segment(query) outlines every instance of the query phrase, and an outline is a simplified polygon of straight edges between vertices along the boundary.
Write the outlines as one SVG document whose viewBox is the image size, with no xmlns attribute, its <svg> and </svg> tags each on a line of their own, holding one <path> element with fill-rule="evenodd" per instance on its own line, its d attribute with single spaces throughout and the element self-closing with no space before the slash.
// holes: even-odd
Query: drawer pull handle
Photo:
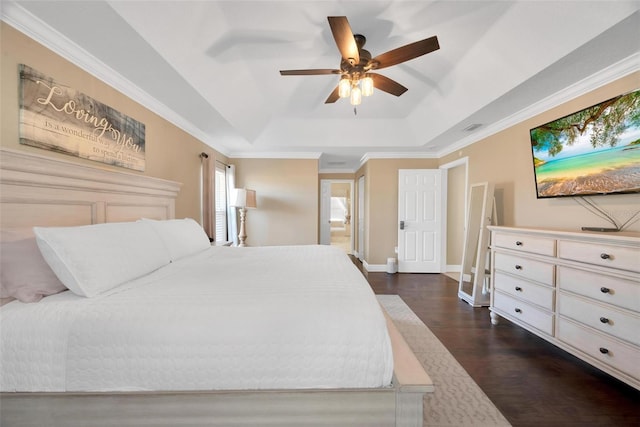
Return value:
<svg viewBox="0 0 640 427">
<path fill-rule="evenodd" d="M 522 291 L 522 288 L 518 286 L 516 286 L 515 289 L 517 291 Z"/>
<path fill-rule="evenodd" d="M 520 265 L 515 265 L 515 269 L 518 270 L 522 270 L 522 266 Z"/>
<path fill-rule="evenodd" d="M 610 351 L 606 348 L 602 347 L 599 348 L 600 353 L 604 354 L 608 354 L 609 352 Z"/>
<path fill-rule="evenodd" d="M 516 246 L 522 246 L 523 244 L 521 241 L 517 241 L 515 242 Z"/>
<path fill-rule="evenodd" d="M 519 308 L 515 308 L 515 312 L 517 313 L 521 313 L 523 311 Z"/>
<path fill-rule="evenodd" d="M 605 317 L 600 317 L 600 319 L 599 319 L 601 323 L 605 323 L 605 324 L 609 323 L 609 319 Z"/>
<path fill-rule="evenodd" d="M 601 287 L 600 290 L 603 293 L 609 293 L 610 291 L 610 289 L 605 287 Z"/>
<path fill-rule="evenodd" d="M 609 259 L 610 259 L 610 255 L 606 253 L 602 253 L 600 256 L 600 258 L 604 260 Z"/>
</svg>

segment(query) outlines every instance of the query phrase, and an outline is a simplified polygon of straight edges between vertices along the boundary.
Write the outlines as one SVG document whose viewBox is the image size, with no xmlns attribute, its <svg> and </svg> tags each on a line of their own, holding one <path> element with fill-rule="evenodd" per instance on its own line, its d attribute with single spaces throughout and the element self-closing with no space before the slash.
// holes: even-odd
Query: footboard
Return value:
<svg viewBox="0 0 640 427">
<path fill-rule="evenodd" d="M 423 399 L 425 393 L 434 391 L 433 382 L 420 363 L 388 315 L 383 309 L 392 345 L 394 357 L 394 370 L 393 385 L 396 390 L 396 426 L 423 426 Z"/>
<path fill-rule="evenodd" d="M 45 425 L 72 427 L 91 426 L 135 425 L 173 426 L 183 424 L 209 426 L 239 425 L 320 426 L 378 426 L 417 427 L 423 425 L 423 399 L 425 393 L 434 391 L 433 383 L 390 318 L 385 312 L 394 355 L 394 374 L 392 387 L 372 389 L 346 389 L 180 392 L 58 393 L 0 393 L 1 414 L 0 425 L 40 426 Z"/>
</svg>

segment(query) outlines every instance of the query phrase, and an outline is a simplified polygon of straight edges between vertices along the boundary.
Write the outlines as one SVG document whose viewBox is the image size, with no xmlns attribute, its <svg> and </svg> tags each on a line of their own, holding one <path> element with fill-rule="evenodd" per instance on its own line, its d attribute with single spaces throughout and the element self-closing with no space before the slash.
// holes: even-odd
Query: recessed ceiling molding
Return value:
<svg viewBox="0 0 640 427">
<path fill-rule="evenodd" d="M 84 49 L 14 2 L 4 2 L 0 12 L 0 19 L 6 23 L 98 79 L 122 93 L 134 101 L 162 117 L 176 126 L 223 154 L 227 155 L 225 148 L 219 146 L 210 141 L 210 137 L 174 111 L 158 100 L 141 89 L 103 62 L 99 60 Z"/>
<path fill-rule="evenodd" d="M 319 170 L 319 174 L 352 174 L 356 172 L 358 170 L 350 169 L 337 169 L 327 168 L 323 168 Z"/>
<path fill-rule="evenodd" d="M 437 157 L 442 157 L 470 145 L 499 132 L 558 106 L 588 92 L 596 89 L 632 73 L 640 70 L 640 53 L 635 53 L 628 57 L 586 78 L 567 87 L 563 90 L 554 94 L 489 126 L 470 136 L 466 137 L 438 152 Z"/>
<path fill-rule="evenodd" d="M 435 153 L 417 152 L 371 152 L 364 154 L 360 161 L 360 167 L 369 160 L 374 159 L 400 159 L 409 158 L 413 159 L 420 158 L 439 158 Z"/>
<path fill-rule="evenodd" d="M 230 159 L 319 159 L 322 154 L 321 152 L 247 152 L 245 153 L 241 152 L 236 153 L 232 153 L 226 156 Z"/>
</svg>

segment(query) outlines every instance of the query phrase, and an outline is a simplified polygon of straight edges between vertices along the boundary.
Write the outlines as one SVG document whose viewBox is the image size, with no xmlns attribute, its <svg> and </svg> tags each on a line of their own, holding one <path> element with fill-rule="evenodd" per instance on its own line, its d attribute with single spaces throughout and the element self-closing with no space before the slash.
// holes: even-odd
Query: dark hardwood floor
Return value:
<svg viewBox="0 0 640 427">
<path fill-rule="evenodd" d="M 474 308 L 457 298 L 457 281 L 440 274 L 395 274 L 363 272 L 376 294 L 398 294 L 443 343 L 514 427 L 617 426 L 640 426 L 640 392 L 504 319 L 496 326 L 491 326 L 488 308 Z"/>
</svg>

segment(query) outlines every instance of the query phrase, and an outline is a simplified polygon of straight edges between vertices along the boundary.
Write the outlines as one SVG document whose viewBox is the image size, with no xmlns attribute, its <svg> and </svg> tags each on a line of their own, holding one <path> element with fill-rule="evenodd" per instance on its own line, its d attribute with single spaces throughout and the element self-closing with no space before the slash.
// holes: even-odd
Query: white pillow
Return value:
<svg viewBox="0 0 640 427">
<path fill-rule="evenodd" d="M 172 261 L 176 261 L 182 258 L 204 250 L 211 247 L 210 240 L 201 226 L 194 220 L 190 218 L 167 220 L 154 220 L 143 218 L 141 222 L 150 224 L 156 231 L 164 243 L 167 250 Z"/>
<path fill-rule="evenodd" d="M 50 228 L 34 227 L 37 243 L 44 258 L 51 268 L 66 287 L 79 296 L 92 297 L 129 281 L 147 274 L 170 263 L 169 257 L 162 241 L 150 225 L 143 222 L 125 222 L 73 227 L 54 227 Z"/>
</svg>

